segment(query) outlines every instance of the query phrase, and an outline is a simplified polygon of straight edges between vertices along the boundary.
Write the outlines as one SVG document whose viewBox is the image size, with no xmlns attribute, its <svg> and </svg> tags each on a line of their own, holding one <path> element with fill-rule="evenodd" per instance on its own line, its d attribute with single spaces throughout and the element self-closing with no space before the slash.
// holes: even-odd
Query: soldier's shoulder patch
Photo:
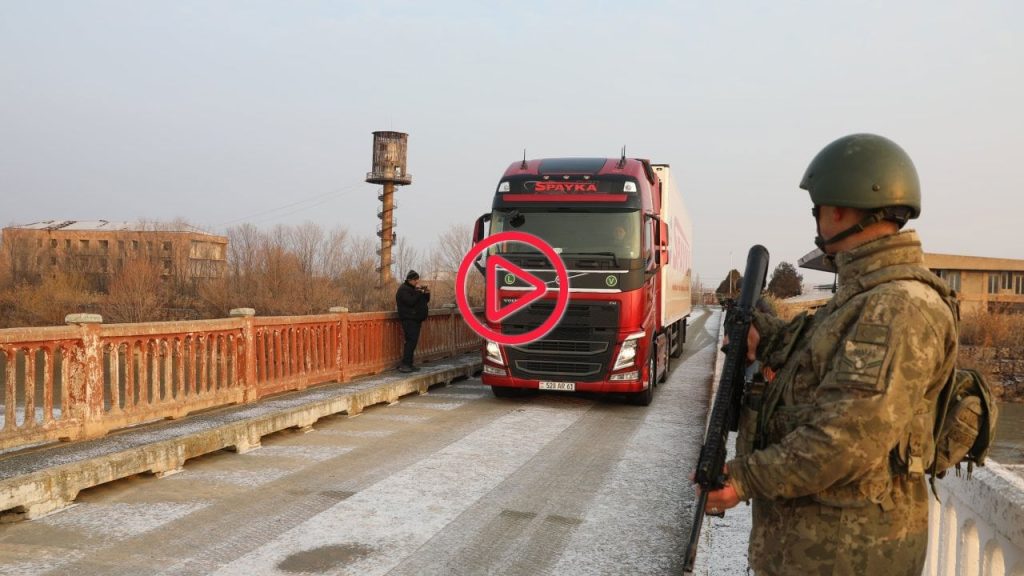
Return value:
<svg viewBox="0 0 1024 576">
<path fill-rule="evenodd" d="M 886 384 L 886 362 L 889 356 L 891 328 L 887 325 L 870 323 L 858 323 L 849 338 L 844 342 L 835 367 L 835 378 L 838 383 L 854 388 L 877 392 L 884 391 Z"/>
</svg>

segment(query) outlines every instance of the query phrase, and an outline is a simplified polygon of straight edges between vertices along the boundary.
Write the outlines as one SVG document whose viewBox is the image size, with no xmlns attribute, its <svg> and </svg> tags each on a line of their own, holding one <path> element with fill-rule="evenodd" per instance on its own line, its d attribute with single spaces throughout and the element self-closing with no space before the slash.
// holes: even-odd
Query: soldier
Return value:
<svg viewBox="0 0 1024 576">
<path fill-rule="evenodd" d="M 737 457 L 727 464 L 727 487 L 709 494 L 707 511 L 714 513 L 748 500 L 753 501 L 753 521 L 748 561 L 756 574 L 920 575 L 925 559 L 928 529 L 928 491 L 925 474 L 933 456 L 933 428 L 937 396 L 954 367 L 957 345 L 953 312 L 943 299 L 949 295 L 947 285 L 924 268 L 921 244 L 915 231 L 900 231 L 907 220 L 918 216 L 921 208 L 918 176 L 909 156 L 894 142 L 876 135 L 858 134 L 838 139 L 824 148 L 811 162 L 799 187 L 810 192 L 818 232 L 816 243 L 832 261 L 838 273 L 838 291 L 829 303 L 811 317 L 804 313 L 788 323 L 756 311 L 749 339 L 751 354 L 776 373 L 761 397 L 746 404 L 746 425 L 756 426 Z"/>
</svg>

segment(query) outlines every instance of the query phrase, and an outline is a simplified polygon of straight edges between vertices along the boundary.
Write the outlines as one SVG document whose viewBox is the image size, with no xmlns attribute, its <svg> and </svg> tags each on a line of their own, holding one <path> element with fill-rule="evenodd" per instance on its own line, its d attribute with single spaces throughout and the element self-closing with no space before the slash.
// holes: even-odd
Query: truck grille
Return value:
<svg viewBox="0 0 1024 576">
<path fill-rule="evenodd" d="M 539 378 L 555 376 L 567 376 L 575 378 L 579 378 L 598 375 L 601 371 L 602 365 L 598 363 L 550 362 L 546 361 L 533 361 L 526 360 L 522 361 L 516 361 L 515 366 L 518 370 Z"/>
<path fill-rule="evenodd" d="M 612 355 L 619 324 L 619 302 L 578 301 L 571 302 L 559 325 L 544 338 L 526 345 L 506 348 L 512 373 L 516 377 L 533 380 L 554 379 L 571 379 L 579 382 L 598 381 L 604 378 L 613 359 Z M 502 323 L 502 332 L 508 334 L 522 334 L 539 326 L 550 314 L 553 309 L 553 302 L 536 302 L 513 315 Z"/>
<path fill-rule="evenodd" d="M 543 339 L 527 345 L 515 347 L 519 350 L 529 352 L 555 354 L 596 354 L 606 351 L 609 345 L 609 342 L 596 342 L 561 340 L 553 340 Z"/>
</svg>

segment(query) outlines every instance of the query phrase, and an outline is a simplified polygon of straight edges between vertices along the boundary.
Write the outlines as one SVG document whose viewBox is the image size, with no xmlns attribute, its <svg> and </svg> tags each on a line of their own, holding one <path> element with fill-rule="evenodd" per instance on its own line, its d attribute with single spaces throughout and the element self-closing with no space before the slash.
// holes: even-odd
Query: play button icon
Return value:
<svg viewBox="0 0 1024 576">
<path fill-rule="evenodd" d="M 485 310 L 488 321 L 496 323 L 513 314 L 546 294 L 547 287 L 545 282 L 499 255 L 492 255 L 487 259 L 486 268 L 486 277 L 487 281 L 486 300 L 487 305 Z M 505 281 L 518 279 L 532 286 L 532 290 L 518 297 L 509 305 L 501 307 L 497 282 L 500 277 L 499 268 L 512 274 L 513 278 L 504 277 Z"/>
<path fill-rule="evenodd" d="M 569 284 L 567 271 L 557 252 L 541 238 L 524 232 L 513 231 L 495 234 L 478 243 L 465 256 L 460 266 L 456 281 L 456 298 L 458 306 L 467 325 L 484 338 L 504 345 L 524 345 L 541 338 L 557 326 L 567 308 L 569 300 Z M 554 268 L 557 294 L 553 311 L 538 327 L 521 334 L 506 334 L 488 327 L 475 314 L 469 305 L 466 289 L 467 275 L 479 256 L 489 248 L 497 244 L 526 244 L 545 256 Z M 485 318 L 488 323 L 497 324 L 523 308 L 544 297 L 550 290 L 544 281 L 498 254 L 492 254 L 487 257 L 485 273 Z M 513 301 L 502 307 L 501 289 L 515 294 Z M 530 287 L 515 286 L 517 279 Z M 501 287 L 499 280 L 504 280 L 505 288 Z"/>
</svg>

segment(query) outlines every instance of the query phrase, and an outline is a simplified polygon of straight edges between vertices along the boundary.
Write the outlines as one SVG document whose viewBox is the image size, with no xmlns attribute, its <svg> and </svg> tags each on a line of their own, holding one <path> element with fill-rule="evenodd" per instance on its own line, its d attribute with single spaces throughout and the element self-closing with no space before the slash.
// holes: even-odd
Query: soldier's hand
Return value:
<svg viewBox="0 0 1024 576">
<path fill-rule="evenodd" d="M 709 492 L 707 502 L 705 506 L 705 513 L 716 515 L 723 513 L 726 510 L 739 505 L 740 499 L 734 488 L 726 480 L 726 484 L 723 488 Z M 699 485 L 695 487 L 698 496 L 702 493 Z M 728 469 L 727 466 L 722 469 L 726 476 L 728 476 Z M 689 478 L 691 482 L 695 481 L 695 475 L 691 474 Z"/>
<path fill-rule="evenodd" d="M 719 514 L 738 505 L 740 500 L 734 488 L 727 483 L 723 488 L 708 493 L 707 502 L 705 508 L 705 512 L 711 514 Z"/>
<path fill-rule="evenodd" d="M 753 363 L 756 359 L 756 354 L 760 339 L 760 335 L 753 324 L 751 324 L 747 338 L 747 351 L 746 358 L 749 363 Z M 723 348 L 729 344 L 729 339 L 727 335 L 723 339 Z"/>
<path fill-rule="evenodd" d="M 753 363 L 756 359 L 756 354 L 760 339 L 760 335 L 755 326 L 751 323 L 747 337 L 747 361 Z"/>
</svg>

